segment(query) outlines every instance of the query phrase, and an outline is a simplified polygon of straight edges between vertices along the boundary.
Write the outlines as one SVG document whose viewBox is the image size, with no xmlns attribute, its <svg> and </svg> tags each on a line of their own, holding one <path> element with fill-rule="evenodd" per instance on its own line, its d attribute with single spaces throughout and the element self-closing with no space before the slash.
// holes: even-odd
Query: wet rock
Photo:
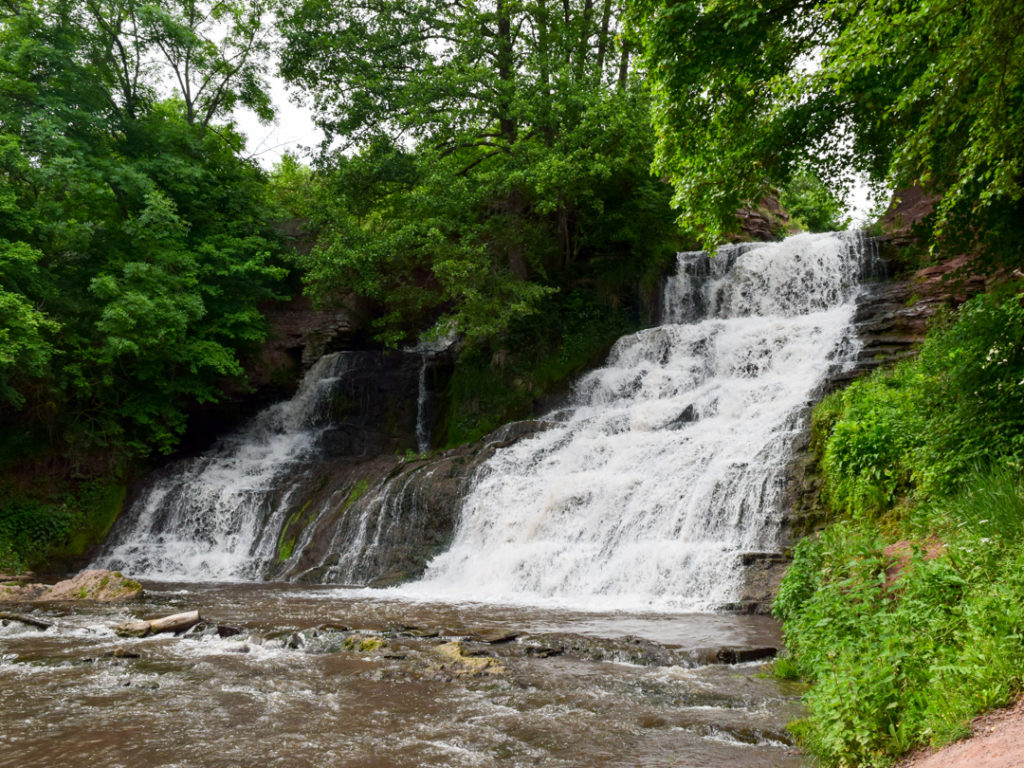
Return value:
<svg viewBox="0 0 1024 768">
<path fill-rule="evenodd" d="M 98 569 L 90 569 L 81 572 L 70 579 L 59 582 L 41 593 L 35 600 L 39 602 L 52 601 L 87 600 L 107 602 L 131 600 L 142 596 L 143 590 L 139 583 L 125 577 L 120 572 Z"/>
<path fill-rule="evenodd" d="M 722 648 L 717 650 L 714 657 L 714 662 L 722 664 L 736 664 L 764 660 L 774 658 L 778 653 L 778 649 L 773 647 L 760 647 L 756 648 Z"/>
<path fill-rule="evenodd" d="M 450 680 L 452 676 L 469 676 L 496 675 L 504 673 L 507 669 L 498 660 L 490 656 L 481 656 L 468 654 L 462 641 L 453 641 L 433 647 L 433 651 L 445 659 L 447 663 L 442 666 L 442 673 Z"/>
<path fill-rule="evenodd" d="M 217 624 L 216 629 L 217 635 L 222 638 L 226 638 L 236 636 L 241 634 L 243 630 L 239 627 L 230 625 L 223 625 Z"/>
<path fill-rule="evenodd" d="M 517 639 L 520 633 L 516 631 L 499 628 L 488 628 L 471 631 L 467 636 L 467 639 L 474 641 L 492 645 L 502 644 L 511 642 Z"/>
<path fill-rule="evenodd" d="M 386 645 L 385 641 L 382 637 L 374 635 L 354 634 L 345 639 L 342 646 L 345 650 L 363 653 L 370 653 L 381 649 Z"/>
<path fill-rule="evenodd" d="M 323 623 L 314 628 L 320 631 L 329 632 L 350 632 L 352 628 L 347 625 L 336 623 Z"/>
<path fill-rule="evenodd" d="M 119 646 L 111 651 L 104 653 L 105 657 L 121 659 L 135 659 L 140 658 L 140 653 L 122 646 Z"/>
<path fill-rule="evenodd" d="M 738 600 L 720 607 L 724 610 L 746 614 L 769 614 L 772 602 L 792 558 L 782 553 L 774 552 L 747 552 L 740 554 L 739 560 L 743 573 L 741 592 Z"/>
</svg>

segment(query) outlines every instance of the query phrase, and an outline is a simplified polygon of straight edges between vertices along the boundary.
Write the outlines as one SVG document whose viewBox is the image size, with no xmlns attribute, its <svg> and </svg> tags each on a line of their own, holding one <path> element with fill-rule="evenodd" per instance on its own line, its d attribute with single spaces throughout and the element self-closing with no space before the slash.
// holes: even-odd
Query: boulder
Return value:
<svg viewBox="0 0 1024 768">
<path fill-rule="evenodd" d="M 52 601 L 89 600 L 106 602 L 121 601 L 139 598 L 143 593 L 141 585 L 136 581 L 128 579 L 118 572 L 98 569 L 89 569 L 81 572 L 72 578 L 60 582 L 46 589 L 33 600 L 37 602 Z"/>
</svg>

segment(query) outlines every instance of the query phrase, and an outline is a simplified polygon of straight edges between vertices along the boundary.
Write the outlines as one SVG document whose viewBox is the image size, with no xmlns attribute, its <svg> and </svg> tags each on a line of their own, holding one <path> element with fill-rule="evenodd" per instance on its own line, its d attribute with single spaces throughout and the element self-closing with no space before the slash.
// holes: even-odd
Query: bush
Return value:
<svg viewBox="0 0 1024 768">
<path fill-rule="evenodd" d="M 773 608 L 783 623 L 789 653 L 784 670 L 815 683 L 805 699 L 810 715 L 791 726 L 799 741 L 828 765 L 884 766 L 918 743 L 942 744 L 965 733 L 965 724 L 975 714 L 1006 703 L 1024 687 L 1024 483 L 1024 307 L 1017 291 L 1012 287 L 967 302 L 955 317 L 942 320 L 929 334 L 918 358 L 872 375 L 823 400 L 814 413 L 812 445 L 821 457 L 826 501 L 837 521 L 817 539 L 800 541 Z M 913 552 L 905 558 L 886 557 L 884 547 L 899 541 Z"/>
</svg>

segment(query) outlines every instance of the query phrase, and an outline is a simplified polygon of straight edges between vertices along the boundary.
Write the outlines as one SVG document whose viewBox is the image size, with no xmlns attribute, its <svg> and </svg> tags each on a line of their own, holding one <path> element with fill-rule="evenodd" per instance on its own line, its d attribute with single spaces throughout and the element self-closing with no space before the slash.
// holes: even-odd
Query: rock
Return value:
<svg viewBox="0 0 1024 768">
<path fill-rule="evenodd" d="M 760 647 L 758 648 L 722 648 L 717 651 L 715 655 L 715 662 L 723 664 L 737 664 L 773 658 L 778 654 L 778 649 L 773 647 Z"/>
<path fill-rule="evenodd" d="M 116 627 L 115 631 L 118 635 L 123 636 L 144 637 L 150 634 L 151 627 L 148 621 L 140 620 L 134 620 L 125 622 Z"/>
<path fill-rule="evenodd" d="M 242 633 L 242 629 L 239 627 L 227 625 L 222 625 L 218 624 L 216 627 L 216 631 L 219 637 L 224 638 L 235 636 Z"/>
<path fill-rule="evenodd" d="M 458 676 L 474 676 L 503 674 L 507 669 L 496 659 L 489 656 L 475 656 L 467 654 L 462 641 L 454 641 L 437 646 L 432 650 L 454 664 L 445 665 L 444 670 L 449 673 Z"/>
<path fill-rule="evenodd" d="M 26 583 L 10 582 L 6 584 L 0 584 L 0 602 L 17 603 L 31 602 L 48 589 L 48 585 L 37 583 Z"/>
<path fill-rule="evenodd" d="M 515 631 L 498 628 L 490 628 L 472 631 L 468 636 L 468 639 L 475 641 L 493 645 L 507 643 L 516 639 L 520 633 Z"/>
<path fill-rule="evenodd" d="M 124 577 L 121 573 L 105 570 L 92 569 L 83 571 L 70 579 L 59 582 L 44 591 L 34 599 L 39 602 L 77 600 L 92 600 L 106 602 L 121 601 L 139 598 L 143 593 L 141 585 L 135 581 Z"/>
<path fill-rule="evenodd" d="M 115 658 L 124 658 L 128 659 L 141 658 L 139 653 L 121 646 L 119 646 L 112 651 L 105 653 L 104 656 Z"/>
</svg>

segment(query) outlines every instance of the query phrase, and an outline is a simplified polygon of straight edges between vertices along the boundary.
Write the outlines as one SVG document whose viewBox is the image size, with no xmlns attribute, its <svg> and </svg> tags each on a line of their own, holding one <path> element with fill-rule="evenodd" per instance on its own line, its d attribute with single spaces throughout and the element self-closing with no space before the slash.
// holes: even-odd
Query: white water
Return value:
<svg viewBox="0 0 1024 768">
<path fill-rule="evenodd" d="M 806 406 L 831 369 L 852 360 L 856 350 L 851 324 L 863 250 L 858 234 L 798 235 L 778 244 L 726 247 L 711 261 L 702 253 L 679 254 L 679 273 L 667 283 L 664 296 L 665 324 L 618 340 L 605 366 L 580 380 L 573 405 L 550 430 L 498 452 L 480 474 L 465 503 L 452 547 L 432 562 L 423 580 L 398 590 L 403 595 L 428 599 L 554 604 L 593 609 L 701 610 L 737 599 L 741 576 L 739 554 L 777 548 L 780 524 L 779 491 L 790 446 Z"/>
<path fill-rule="evenodd" d="M 740 553 L 777 549 L 780 524 L 779 491 L 790 446 L 808 404 L 831 369 L 846 366 L 857 352 L 851 324 L 864 254 L 859 235 L 801 235 L 779 243 L 725 247 L 712 259 L 701 253 L 680 254 L 678 272 L 664 287 L 664 325 L 619 339 L 605 366 L 578 381 L 572 406 L 548 417 L 552 428 L 497 452 L 473 481 L 451 549 L 433 561 L 422 581 L 383 594 L 405 598 L 557 605 L 588 610 L 701 610 L 737 600 L 741 576 Z M 326 355 L 309 370 L 294 400 L 272 406 L 202 456 L 174 465 L 150 482 L 95 564 L 149 579 L 187 581 L 259 580 L 275 574 L 278 538 L 290 514 L 301 509 L 329 424 L 331 394 L 341 377 L 366 363 L 355 352 Z M 369 572 L 390 548 L 410 545 L 396 524 L 427 509 L 418 499 L 414 474 L 385 479 L 329 531 L 321 527 L 321 516 L 333 514 L 341 500 L 329 500 L 302 533 L 294 551 L 304 551 L 314 535 L 333 537 L 318 578 L 329 582 L 366 583 L 379 574 Z M 410 350 L 421 354 L 415 430 L 421 449 L 429 439 L 427 369 L 434 347 Z"/>
<path fill-rule="evenodd" d="M 131 509 L 136 513 L 126 536 L 114 537 L 96 562 L 97 567 L 119 569 L 154 580 L 234 580 L 259 579 L 264 564 L 275 556 L 276 536 L 288 511 L 288 497 L 319 445 L 318 437 L 328 425 L 328 402 L 333 386 L 349 368 L 353 357 L 343 351 L 322 357 L 308 371 L 293 399 L 266 408 L 241 430 L 228 436 L 201 456 L 171 466 L 168 482 L 151 482 Z"/>
</svg>

